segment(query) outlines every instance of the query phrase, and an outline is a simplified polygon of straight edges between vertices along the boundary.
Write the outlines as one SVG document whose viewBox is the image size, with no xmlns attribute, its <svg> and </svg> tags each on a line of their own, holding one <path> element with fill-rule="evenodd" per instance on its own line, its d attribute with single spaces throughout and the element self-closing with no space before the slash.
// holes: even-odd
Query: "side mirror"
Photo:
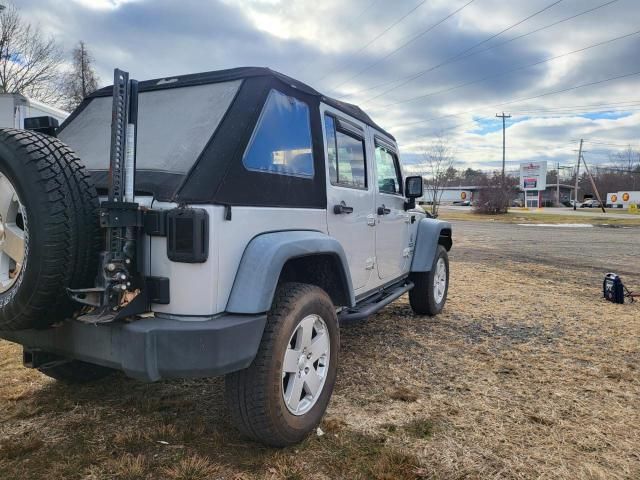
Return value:
<svg viewBox="0 0 640 480">
<path fill-rule="evenodd" d="M 408 176 L 405 180 L 405 197 L 409 200 L 405 204 L 405 210 L 409 210 L 415 208 L 415 199 L 421 197 L 423 194 L 423 178 L 420 176 Z"/>
<path fill-rule="evenodd" d="M 410 199 L 414 199 L 423 196 L 423 178 L 420 176 L 408 176 L 405 180 L 405 194 L 406 198 Z"/>
</svg>

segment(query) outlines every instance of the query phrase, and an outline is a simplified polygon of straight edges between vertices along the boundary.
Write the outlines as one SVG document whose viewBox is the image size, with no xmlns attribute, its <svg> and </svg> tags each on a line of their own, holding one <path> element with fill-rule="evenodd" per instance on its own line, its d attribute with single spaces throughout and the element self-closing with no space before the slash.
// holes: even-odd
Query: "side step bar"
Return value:
<svg viewBox="0 0 640 480">
<path fill-rule="evenodd" d="M 351 324 L 363 320 L 372 315 L 395 300 L 414 287 L 414 283 L 407 280 L 401 284 L 390 287 L 366 299 L 360 304 L 356 305 L 356 307 L 344 309 L 338 316 L 340 324 Z"/>
</svg>

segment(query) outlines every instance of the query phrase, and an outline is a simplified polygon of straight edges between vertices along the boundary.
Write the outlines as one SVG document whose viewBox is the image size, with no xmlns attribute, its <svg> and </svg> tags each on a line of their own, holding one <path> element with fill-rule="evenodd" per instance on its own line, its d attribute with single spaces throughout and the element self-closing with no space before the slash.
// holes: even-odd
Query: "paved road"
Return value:
<svg viewBox="0 0 640 480">
<path fill-rule="evenodd" d="M 507 260 L 548 264 L 558 266 L 565 266 L 570 269 L 590 270 L 597 274 L 613 271 L 625 276 L 634 278 L 633 283 L 640 283 L 640 228 L 632 227 L 611 228 L 603 227 L 580 228 L 564 227 L 544 227 L 535 225 L 523 226 L 493 222 L 453 221 L 454 229 L 454 248 L 452 252 L 452 259 L 462 261 L 478 261 Z"/>
</svg>

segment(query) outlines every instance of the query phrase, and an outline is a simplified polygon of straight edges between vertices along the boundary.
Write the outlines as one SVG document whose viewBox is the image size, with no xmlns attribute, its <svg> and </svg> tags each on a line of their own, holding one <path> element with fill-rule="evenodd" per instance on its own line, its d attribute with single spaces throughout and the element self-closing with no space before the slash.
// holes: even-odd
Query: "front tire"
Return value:
<svg viewBox="0 0 640 480">
<path fill-rule="evenodd" d="M 449 283 L 449 265 L 448 254 L 446 250 L 442 245 L 438 245 L 431 270 L 428 272 L 415 272 L 410 276 L 415 285 L 413 289 L 409 291 L 409 298 L 411 307 L 416 314 L 433 316 L 439 314 L 442 310 L 446 302 Z"/>
<path fill-rule="evenodd" d="M 318 426 L 327 408 L 336 379 L 339 343 L 339 329 L 334 305 L 325 291 L 316 286 L 297 283 L 287 283 L 278 287 L 256 357 L 247 369 L 227 375 L 225 381 L 227 402 L 233 422 L 244 435 L 267 445 L 281 447 L 292 445 L 301 441 Z"/>
</svg>

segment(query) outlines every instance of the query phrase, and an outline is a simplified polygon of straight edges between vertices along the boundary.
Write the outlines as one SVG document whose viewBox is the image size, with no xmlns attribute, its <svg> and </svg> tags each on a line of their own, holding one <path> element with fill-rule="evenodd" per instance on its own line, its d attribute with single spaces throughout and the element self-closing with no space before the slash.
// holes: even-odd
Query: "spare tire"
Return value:
<svg viewBox="0 0 640 480">
<path fill-rule="evenodd" d="M 97 194 L 89 174 L 71 149 L 56 138 L 24 130 L 0 129 L 0 330 L 12 330 L 44 327 L 71 316 L 78 305 L 70 300 L 66 289 L 92 286 L 97 272 L 100 241 Z"/>
</svg>

